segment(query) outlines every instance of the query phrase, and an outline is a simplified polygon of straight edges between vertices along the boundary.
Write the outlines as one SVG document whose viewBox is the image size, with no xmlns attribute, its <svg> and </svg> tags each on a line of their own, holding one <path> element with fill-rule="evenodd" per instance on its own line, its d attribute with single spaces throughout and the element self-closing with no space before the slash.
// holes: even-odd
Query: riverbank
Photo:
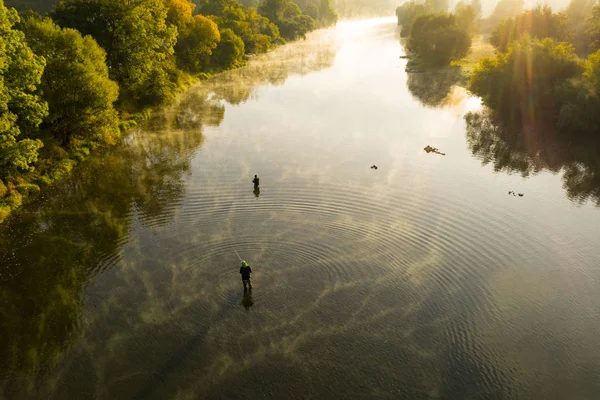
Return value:
<svg viewBox="0 0 600 400">
<path fill-rule="evenodd" d="M 182 76 L 175 91 L 175 95 L 169 103 L 158 107 L 146 107 L 135 112 L 119 111 L 119 135 L 113 143 L 99 145 L 91 143 L 78 143 L 77 147 L 69 149 L 62 147 L 59 141 L 55 140 L 49 132 L 43 131 L 38 134 L 38 138 L 44 142 L 44 146 L 40 149 L 35 168 L 26 175 L 16 176 L 4 183 L 0 178 L 0 225 L 4 222 L 12 212 L 28 202 L 33 200 L 54 184 L 71 176 L 75 168 L 90 155 L 98 151 L 119 145 L 127 134 L 133 130 L 138 128 L 140 123 L 148 120 L 156 113 L 171 106 L 178 98 L 192 87 L 206 81 L 233 70 L 246 67 L 255 55 L 251 54 L 246 56 L 243 64 L 233 66 L 215 73 L 186 74 Z M 296 42 L 291 41 L 281 46 L 273 46 L 268 53 L 280 48 Z"/>
</svg>

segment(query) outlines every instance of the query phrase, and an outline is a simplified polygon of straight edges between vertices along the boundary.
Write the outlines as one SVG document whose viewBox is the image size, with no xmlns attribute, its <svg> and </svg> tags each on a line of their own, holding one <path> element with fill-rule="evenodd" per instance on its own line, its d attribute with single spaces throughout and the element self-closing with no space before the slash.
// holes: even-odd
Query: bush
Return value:
<svg viewBox="0 0 600 400">
<path fill-rule="evenodd" d="M 407 49 L 428 64 L 441 66 L 449 64 L 452 60 L 456 60 L 465 57 L 468 53 L 471 46 L 471 39 L 469 33 L 464 29 L 458 26 L 454 15 L 448 14 L 427 14 L 419 17 L 415 20 L 411 30 L 407 45 Z"/>
</svg>

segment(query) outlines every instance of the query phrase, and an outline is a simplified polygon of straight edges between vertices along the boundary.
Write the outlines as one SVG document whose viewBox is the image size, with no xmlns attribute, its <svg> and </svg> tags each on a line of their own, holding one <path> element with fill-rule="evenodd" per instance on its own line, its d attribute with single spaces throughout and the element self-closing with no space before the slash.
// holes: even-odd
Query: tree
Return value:
<svg viewBox="0 0 600 400">
<path fill-rule="evenodd" d="M 20 21 L 15 9 L 7 9 L 0 0 L 0 178 L 5 179 L 14 173 L 21 171 L 31 171 L 38 156 L 38 150 L 43 146 L 40 140 L 19 137 L 26 135 L 39 126 L 48 111 L 47 103 L 40 98 L 37 93 L 37 87 L 40 83 L 45 64 L 43 57 L 35 55 L 27 45 L 23 33 L 13 28 L 14 24 Z"/>
<path fill-rule="evenodd" d="M 451 61 L 465 57 L 469 52 L 471 45 L 471 40 L 470 36 L 466 30 L 458 26 L 454 15 L 438 13 L 440 14 L 426 14 L 419 17 L 414 21 L 407 44 L 407 49 L 425 62 L 432 65 L 448 65 Z"/>
<path fill-rule="evenodd" d="M 319 26 L 329 26 L 334 24 L 337 22 L 338 16 L 332 5 L 330 0 L 295 0 L 295 2 L 301 9 L 304 13 L 314 19 Z"/>
<path fill-rule="evenodd" d="M 126 100 L 143 105 L 155 105 L 163 103 L 174 95 L 174 66 L 170 57 L 173 53 L 178 29 L 167 25 L 166 20 L 168 11 L 163 0 L 61 0 L 56 6 L 52 16 L 62 26 L 74 28 L 86 35 L 91 35 L 106 51 L 111 78 L 119 82 Z"/>
<path fill-rule="evenodd" d="M 545 38 L 551 38 L 558 41 L 566 41 L 570 36 L 568 21 L 567 17 L 564 13 L 554 14 L 549 6 L 539 6 L 532 10 L 529 10 L 513 18 L 507 19 L 498 25 L 493 31 L 490 38 L 490 42 L 499 50 L 505 52 L 512 41 L 517 40 L 521 37 L 526 34 L 540 39 Z"/>
<path fill-rule="evenodd" d="M 84 141 L 92 145 L 99 143 L 114 143 L 119 134 L 118 119 L 113 103 L 118 99 L 118 85 L 109 79 L 104 51 L 91 36 L 82 37 L 80 33 L 73 29 L 59 27 L 49 18 L 43 19 L 29 18 L 22 25 L 27 42 L 36 54 L 46 59 L 46 65 L 39 88 L 49 105 L 50 113 L 43 124 L 60 142 L 63 146 L 74 145 L 74 141 Z"/>
<path fill-rule="evenodd" d="M 408 37 L 414 21 L 416 18 L 427 13 L 428 13 L 428 8 L 423 4 L 415 1 L 411 1 L 399 6 L 396 10 L 396 14 L 398 21 L 398 25 L 401 26 L 400 37 Z"/>
<path fill-rule="evenodd" d="M 177 27 L 179 36 L 187 30 L 190 25 L 194 23 L 193 18 L 193 12 L 196 6 L 189 0 L 165 0 L 165 5 L 167 9 L 167 15 L 166 20 L 167 24 Z"/>
<path fill-rule="evenodd" d="M 316 25 L 314 19 L 307 15 L 303 14 L 301 9 L 292 0 L 263 0 L 258 9 L 259 13 L 266 17 L 277 25 L 283 38 L 287 40 L 294 40 L 298 38 L 303 37 L 310 31 L 315 29 Z"/>
<path fill-rule="evenodd" d="M 218 44 L 221 38 L 217 24 L 204 16 L 200 14 L 194 16 L 192 22 L 181 35 L 175 48 L 178 60 L 184 68 L 191 72 L 200 72 L 208 68 L 211 54 Z"/>
<path fill-rule="evenodd" d="M 530 122 L 543 118 L 548 120 L 556 117 L 565 102 L 560 93 L 564 86 L 570 79 L 580 76 L 583 70 L 582 64 L 573 51 L 573 47 L 567 43 L 560 43 L 548 38 L 541 40 L 524 35 L 520 40 L 511 43 L 507 53 L 498 53 L 495 58 L 486 58 L 480 61 L 475 69 L 471 78 L 470 89 L 473 93 L 482 98 L 484 103 L 506 120 L 518 122 L 524 119 Z"/>
<path fill-rule="evenodd" d="M 221 40 L 217 47 L 214 50 L 211 59 L 211 64 L 214 69 L 226 69 L 239 66 L 243 64 L 243 57 L 245 52 L 243 40 L 230 29 L 223 29 L 221 32 Z"/>
<path fill-rule="evenodd" d="M 263 53 L 269 50 L 272 44 L 281 41 L 279 30 L 276 25 L 257 12 L 256 8 L 252 7 L 246 7 L 233 0 L 206 0 L 201 9 L 202 13 L 209 16 L 216 22 L 220 29 L 231 29 L 237 36 L 241 37 L 244 42 L 246 53 Z"/>
</svg>

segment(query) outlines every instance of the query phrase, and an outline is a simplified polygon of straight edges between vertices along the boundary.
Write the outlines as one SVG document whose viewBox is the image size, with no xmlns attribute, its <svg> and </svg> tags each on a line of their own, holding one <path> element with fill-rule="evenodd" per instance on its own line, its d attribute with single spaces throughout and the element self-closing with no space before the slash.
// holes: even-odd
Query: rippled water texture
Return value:
<svg viewBox="0 0 600 400">
<path fill-rule="evenodd" d="M 344 23 L 251 61 L 248 67 L 218 76 L 191 89 L 172 107 L 126 139 L 122 146 L 86 161 L 73 178 L 15 214 L 0 230 L 0 397 L 49 399 L 368 398 L 487 398 L 592 399 L 600 393 L 599 244 L 600 212 L 593 201 L 566 196 L 561 167 L 514 175 L 494 167 L 496 145 L 480 132 L 467 131 L 464 114 L 480 105 L 454 84 L 461 79 L 453 69 L 443 74 L 406 74 L 393 19 Z M 253 267 L 253 292 L 244 294 L 235 249 Z M 260 174 L 260 192 L 253 192 L 252 175 Z M 446 156 L 423 151 L 427 144 L 440 149 Z M 523 197 L 507 195 L 510 190 L 524 193 Z"/>
</svg>

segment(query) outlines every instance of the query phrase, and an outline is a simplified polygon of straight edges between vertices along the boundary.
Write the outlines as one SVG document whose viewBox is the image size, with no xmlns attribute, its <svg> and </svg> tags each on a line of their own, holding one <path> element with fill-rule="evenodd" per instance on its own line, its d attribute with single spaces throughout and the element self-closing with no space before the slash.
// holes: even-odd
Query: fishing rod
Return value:
<svg viewBox="0 0 600 400">
<path fill-rule="evenodd" d="M 234 251 L 238 257 L 240 261 L 243 261 L 239 255 L 235 248 L 234 247 Z"/>
</svg>

